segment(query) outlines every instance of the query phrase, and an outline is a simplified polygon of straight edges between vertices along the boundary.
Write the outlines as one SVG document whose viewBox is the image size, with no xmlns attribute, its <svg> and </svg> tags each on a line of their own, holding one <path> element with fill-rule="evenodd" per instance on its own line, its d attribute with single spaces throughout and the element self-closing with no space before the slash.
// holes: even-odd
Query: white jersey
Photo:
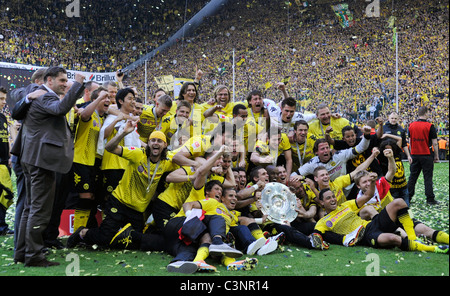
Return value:
<svg viewBox="0 0 450 296">
<path fill-rule="evenodd" d="M 302 166 L 293 174 L 307 176 L 313 174 L 315 168 L 319 166 L 324 166 L 327 170 L 330 177 L 330 181 L 334 180 L 338 177 L 347 174 L 346 167 L 347 161 L 355 157 L 359 154 L 363 152 L 369 147 L 370 142 L 371 141 L 363 137 L 361 142 L 355 147 L 350 148 L 342 150 L 335 151 L 332 156 L 330 160 L 326 163 L 321 162 L 318 156 L 313 157 L 311 160 Z"/>
<path fill-rule="evenodd" d="M 294 125 L 296 121 L 300 120 L 304 120 L 309 122 L 316 118 L 316 114 L 304 114 L 299 112 L 295 112 L 293 117 L 292 117 L 291 121 L 286 123 L 282 121 L 281 116 L 281 108 L 273 100 L 269 99 L 263 99 L 264 106 L 268 111 L 271 120 L 271 124 L 278 125 L 282 130 L 282 132 L 287 134 L 291 130 L 293 130 Z"/>
</svg>

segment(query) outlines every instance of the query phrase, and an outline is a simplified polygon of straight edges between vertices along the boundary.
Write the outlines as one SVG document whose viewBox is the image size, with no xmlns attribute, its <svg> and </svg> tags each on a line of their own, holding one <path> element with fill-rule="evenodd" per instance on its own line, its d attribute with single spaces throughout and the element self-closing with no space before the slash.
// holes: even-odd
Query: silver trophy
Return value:
<svg viewBox="0 0 450 296">
<path fill-rule="evenodd" d="M 262 210 L 263 214 L 267 215 L 270 220 L 276 223 L 285 224 L 292 221 L 296 218 L 298 214 L 296 210 L 297 204 L 296 195 L 290 191 L 288 187 L 280 183 L 272 182 L 267 184 L 266 184 L 261 194 L 261 198 Z"/>
</svg>

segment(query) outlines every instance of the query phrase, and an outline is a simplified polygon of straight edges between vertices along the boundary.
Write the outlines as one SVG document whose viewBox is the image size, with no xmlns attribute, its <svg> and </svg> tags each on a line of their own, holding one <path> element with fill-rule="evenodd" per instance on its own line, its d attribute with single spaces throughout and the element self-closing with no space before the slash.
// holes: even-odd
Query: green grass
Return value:
<svg viewBox="0 0 450 296">
<path fill-rule="evenodd" d="M 274 253 L 266 256 L 256 256 L 260 262 L 255 269 L 250 271 L 228 271 L 216 261 L 208 259 L 209 263 L 215 265 L 218 269 L 218 273 L 197 273 L 191 276 L 197 277 L 240 276 L 365 276 L 367 270 L 374 271 L 373 266 L 379 267 L 379 276 L 449 276 L 449 256 L 431 253 L 411 252 L 404 252 L 396 248 L 385 250 L 360 247 L 347 248 L 340 246 L 332 245 L 328 251 L 309 250 L 292 245 L 285 245 Z M 165 253 L 122 250 L 96 250 L 83 248 L 67 250 L 51 250 L 48 258 L 62 264 L 49 268 L 27 268 L 20 264 L 13 264 L 13 236 L 2 236 L 0 240 L 0 275 L 11 276 L 65 276 L 67 271 L 71 273 L 74 262 L 70 254 L 75 254 L 79 261 L 79 276 L 178 276 L 178 274 L 168 273 L 166 267 L 172 257 Z M 448 202 L 449 198 L 449 163 L 437 163 L 435 167 L 434 179 L 436 199 L 442 203 L 438 206 L 430 207 L 425 204 L 423 177 L 419 178 L 414 202 L 411 207 L 415 217 L 431 227 L 449 232 Z M 14 206 L 8 210 L 8 221 L 11 226 Z M 378 264 L 370 260 L 371 256 L 376 256 Z M 409 166 L 405 163 L 405 171 L 409 174 Z"/>
</svg>

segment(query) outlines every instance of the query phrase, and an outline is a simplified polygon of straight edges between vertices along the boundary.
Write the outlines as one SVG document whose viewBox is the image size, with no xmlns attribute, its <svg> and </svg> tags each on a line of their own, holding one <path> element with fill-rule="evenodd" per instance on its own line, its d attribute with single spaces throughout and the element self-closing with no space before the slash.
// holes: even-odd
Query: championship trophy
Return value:
<svg viewBox="0 0 450 296">
<path fill-rule="evenodd" d="M 261 210 L 263 214 L 267 215 L 270 220 L 276 223 L 285 224 L 292 221 L 296 218 L 298 214 L 296 210 L 297 204 L 296 195 L 290 191 L 286 185 L 280 183 L 273 182 L 266 184 L 261 194 L 261 202 L 262 208 Z"/>
</svg>

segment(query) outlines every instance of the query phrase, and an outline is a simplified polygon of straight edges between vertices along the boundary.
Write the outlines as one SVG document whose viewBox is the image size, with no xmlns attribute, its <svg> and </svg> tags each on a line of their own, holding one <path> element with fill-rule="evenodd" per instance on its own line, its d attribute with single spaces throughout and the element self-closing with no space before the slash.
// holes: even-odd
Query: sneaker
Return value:
<svg viewBox="0 0 450 296">
<path fill-rule="evenodd" d="M 224 241 L 226 244 L 233 248 L 235 248 L 235 239 L 234 235 L 230 232 L 228 232 Z"/>
<path fill-rule="evenodd" d="M 67 241 L 66 246 L 68 248 L 73 248 L 79 244 L 81 241 L 82 243 L 82 237 L 81 239 L 80 234 L 81 230 L 85 229 L 85 227 L 81 226 L 71 235 L 70 236 Z"/>
<path fill-rule="evenodd" d="M 325 242 L 322 237 L 319 233 L 312 233 L 310 239 L 311 244 L 314 249 L 324 250 L 328 250 L 329 248 L 329 247 L 328 243 Z"/>
<path fill-rule="evenodd" d="M 415 241 L 424 245 L 434 245 L 433 241 L 426 237 L 425 235 L 421 234 L 420 234 Z"/>
<path fill-rule="evenodd" d="M 440 245 L 435 247 L 434 253 L 447 254 L 448 256 L 449 252 L 449 246 L 447 245 Z"/>
<path fill-rule="evenodd" d="M 270 253 L 274 251 L 278 248 L 278 244 L 276 239 L 273 238 L 275 237 L 272 237 L 265 241 L 264 247 L 263 245 L 257 252 L 258 255 L 262 256 Z"/>
<path fill-rule="evenodd" d="M 239 270 L 243 270 L 245 271 L 253 269 L 257 266 L 258 262 L 258 259 L 254 258 L 247 258 L 243 260 L 236 261 L 227 265 L 227 270 L 234 270 L 232 271 Z"/>
<path fill-rule="evenodd" d="M 125 249 L 132 243 L 131 232 L 134 231 L 130 223 L 128 223 L 117 232 L 110 242 L 110 246 L 114 248 L 118 248 Z"/>
<path fill-rule="evenodd" d="M 247 248 L 246 254 L 251 255 L 255 254 L 261 247 L 263 247 L 266 242 L 266 239 L 263 237 L 262 237 L 257 240 L 256 240 L 250 244 Z"/>
<path fill-rule="evenodd" d="M 211 244 L 209 247 L 209 252 L 211 256 L 225 256 L 233 258 L 237 258 L 242 256 L 244 254 L 241 252 L 231 247 L 224 243 L 220 244 Z"/>
<path fill-rule="evenodd" d="M 280 233 L 269 238 L 274 240 L 279 244 L 277 245 L 282 245 L 285 241 L 286 240 L 286 236 L 284 232 L 280 232 Z"/>
<path fill-rule="evenodd" d="M 360 226 L 349 234 L 345 235 L 343 245 L 347 247 L 351 247 L 355 245 L 362 239 L 364 235 L 365 229 L 363 226 Z"/>
<path fill-rule="evenodd" d="M 207 272 L 216 272 L 217 270 L 217 268 L 211 265 L 206 263 L 205 261 L 201 260 L 199 261 L 194 261 L 195 264 L 197 264 L 197 271 L 202 272 L 202 271 Z"/>
<path fill-rule="evenodd" d="M 196 272 L 198 268 L 197 264 L 195 262 L 187 261 L 178 261 L 170 263 L 167 267 L 167 271 L 170 272 L 180 273 L 187 274 L 191 274 Z"/>
</svg>

